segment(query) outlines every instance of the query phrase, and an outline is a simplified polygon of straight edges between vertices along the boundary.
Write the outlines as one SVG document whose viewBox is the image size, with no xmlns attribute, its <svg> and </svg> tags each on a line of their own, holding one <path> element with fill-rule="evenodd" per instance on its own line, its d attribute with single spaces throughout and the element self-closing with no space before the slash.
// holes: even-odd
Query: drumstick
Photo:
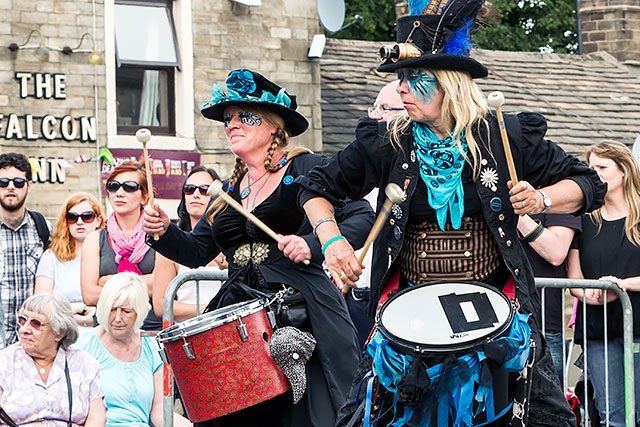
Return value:
<svg viewBox="0 0 640 427">
<path fill-rule="evenodd" d="M 366 240 L 364 244 L 358 260 L 361 265 L 370 247 L 377 237 L 381 230 L 383 225 L 390 213 L 393 204 L 401 203 L 404 199 L 404 192 L 396 183 L 389 183 L 385 188 L 386 199 Z M 343 294 L 349 291 L 349 285 L 344 285 L 342 290 Z"/>
<path fill-rule="evenodd" d="M 277 234 L 268 226 L 253 214 L 247 210 L 231 196 L 222 190 L 223 183 L 218 180 L 214 180 L 210 185 L 207 193 L 212 196 L 216 196 L 222 198 L 225 202 L 231 206 L 261 229 L 277 242 L 280 242 L 280 236 Z M 303 263 L 309 266 L 310 261 L 305 259 Z"/>
<path fill-rule="evenodd" d="M 489 106 L 495 108 L 499 126 L 502 141 L 511 180 L 514 186 L 518 183 L 518 180 L 507 134 L 503 116 L 502 114 L 501 107 L 504 102 L 504 96 L 502 92 L 498 91 L 494 91 L 489 95 L 487 99 Z"/>
<path fill-rule="evenodd" d="M 151 209 L 155 209 L 154 196 L 153 192 L 152 177 L 146 143 L 150 140 L 151 134 L 149 130 L 145 128 L 141 128 L 136 133 L 136 139 L 143 144 L 143 154 L 145 166 L 147 182 L 147 187 L 149 198 L 149 205 Z M 154 233 L 153 237 L 154 241 L 159 239 L 159 235 L 156 233 Z"/>
</svg>

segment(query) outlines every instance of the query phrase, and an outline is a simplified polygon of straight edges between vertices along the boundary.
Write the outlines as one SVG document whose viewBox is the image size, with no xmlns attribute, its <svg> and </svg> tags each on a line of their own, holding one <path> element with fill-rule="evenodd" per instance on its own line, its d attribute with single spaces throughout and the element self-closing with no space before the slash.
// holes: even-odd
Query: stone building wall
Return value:
<svg viewBox="0 0 640 427">
<path fill-rule="evenodd" d="M 86 54 L 64 55 L 60 50 L 63 46 L 75 47 L 84 32 L 92 33 L 99 49 L 104 50 L 109 44 L 105 37 L 105 24 L 113 0 L 0 0 L 0 152 L 20 151 L 44 167 L 28 199 L 28 207 L 41 211 L 51 219 L 55 218 L 64 199 L 76 191 L 86 191 L 98 195 L 101 187 L 98 151 L 101 147 L 109 148 L 114 135 L 108 133 L 107 107 L 107 66 L 88 64 Z M 314 34 L 322 32 L 317 19 L 316 2 L 301 2 L 297 0 L 262 0 L 262 6 L 250 7 L 228 0 L 182 0 L 182 4 L 191 3 L 189 23 L 192 38 L 193 57 L 186 61 L 193 64 L 193 105 L 176 105 L 176 111 L 193 111 L 195 150 L 201 154 L 201 164 L 214 167 L 223 178 L 229 177 L 234 161 L 225 140 L 222 124 L 202 118 L 198 106 L 210 100 L 212 83 L 223 85 L 229 71 L 243 67 L 260 72 L 298 96 L 299 110 L 310 120 L 310 130 L 291 141 L 295 145 L 303 145 L 320 152 L 321 145 L 320 77 L 318 59 L 307 59 L 307 52 Z M 95 136 L 87 141 L 59 138 L 50 141 L 41 135 L 39 121 L 46 115 L 65 120 L 70 129 L 83 117 L 95 120 Z M 42 79 L 62 78 L 63 96 L 35 97 L 35 75 L 43 75 Z M 35 49 L 23 49 L 13 52 L 6 48 L 12 43 L 23 44 L 32 29 L 38 29 L 44 38 L 35 33 L 27 45 L 36 47 L 41 42 L 51 47 L 50 62 L 40 62 L 33 55 Z M 19 75 L 26 76 L 27 95 L 21 94 Z M 179 152 L 186 149 L 177 142 L 168 149 Z M 115 52 L 106 51 L 106 62 L 114 61 Z M 80 155 L 93 160 L 85 163 L 73 162 Z M 26 116 L 31 116 L 37 123 L 28 128 Z M 85 40 L 81 48 L 92 48 L 91 40 Z"/>
</svg>

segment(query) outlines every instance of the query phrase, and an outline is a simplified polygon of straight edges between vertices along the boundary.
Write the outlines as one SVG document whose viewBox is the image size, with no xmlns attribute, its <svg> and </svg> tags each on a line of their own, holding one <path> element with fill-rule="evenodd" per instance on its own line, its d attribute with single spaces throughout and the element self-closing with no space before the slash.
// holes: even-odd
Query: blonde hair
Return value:
<svg viewBox="0 0 640 427">
<path fill-rule="evenodd" d="M 111 333 L 109 322 L 109 315 L 113 307 L 121 305 L 124 301 L 128 301 L 130 305 L 137 315 L 134 324 L 134 330 L 138 330 L 143 323 L 151 307 L 149 300 L 146 281 L 139 275 L 131 272 L 122 272 L 114 275 L 107 280 L 101 292 L 96 308 L 96 316 L 100 325 L 108 332 Z"/>
<path fill-rule="evenodd" d="M 283 119 L 280 116 L 268 109 L 256 106 L 254 107 L 243 107 L 249 111 L 256 114 L 261 114 L 264 121 L 277 129 L 264 160 L 264 171 L 275 172 L 281 169 L 284 165 L 280 162 L 275 165 L 271 164 L 274 153 L 279 148 L 284 148 L 288 146 L 290 139 L 290 134 L 284 129 L 285 124 Z M 224 200 L 219 197 L 212 202 L 207 211 L 206 216 L 208 223 L 213 224 L 215 216 L 226 208 L 227 204 Z M 234 169 L 228 183 L 229 190 L 235 186 L 247 167 L 242 159 L 236 158 Z M 312 153 L 312 151 L 303 147 L 297 147 L 286 153 L 288 160 L 300 154 Z"/>
<path fill-rule="evenodd" d="M 82 202 L 88 202 L 91 206 L 92 211 L 96 214 L 96 218 L 99 222 L 97 229 L 104 228 L 105 221 L 101 206 L 96 198 L 92 194 L 81 192 L 70 195 L 63 204 L 57 218 L 53 231 L 50 249 L 60 261 L 69 261 L 77 258 L 76 251 L 77 247 L 75 239 L 71 235 L 69 231 L 69 225 L 66 219 L 66 215 L 71 208 Z"/>
<path fill-rule="evenodd" d="M 613 161 L 623 173 L 623 180 L 622 184 L 623 194 L 628 213 L 625 219 L 625 233 L 628 240 L 636 246 L 640 246 L 640 232 L 639 228 L 640 220 L 640 173 L 638 168 L 638 164 L 631 150 L 624 144 L 620 142 L 612 140 L 604 140 L 599 143 L 591 147 L 586 151 L 585 156 L 588 163 L 589 157 L 593 154 Z M 596 224 L 599 232 L 602 226 L 602 218 L 601 207 L 599 209 L 592 211 L 589 215 L 594 224 Z"/>
<path fill-rule="evenodd" d="M 474 130 L 479 130 L 482 123 L 488 128 L 486 118 L 489 108 L 487 102 L 480 89 L 468 73 L 449 70 L 435 70 L 427 69 L 435 78 L 438 86 L 444 93 L 441 111 L 441 118 L 443 123 L 448 123 L 450 117 L 454 118 L 454 128 L 449 130 L 459 150 L 463 153 L 461 138 L 463 129 L 470 153 L 465 156 L 472 167 L 474 178 L 479 174 L 481 155 L 479 145 L 474 136 Z M 390 119 L 387 126 L 390 133 L 392 143 L 399 149 L 401 145 L 400 140 L 402 135 L 410 132 L 413 121 L 407 114 L 400 114 Z"/>
</svg>

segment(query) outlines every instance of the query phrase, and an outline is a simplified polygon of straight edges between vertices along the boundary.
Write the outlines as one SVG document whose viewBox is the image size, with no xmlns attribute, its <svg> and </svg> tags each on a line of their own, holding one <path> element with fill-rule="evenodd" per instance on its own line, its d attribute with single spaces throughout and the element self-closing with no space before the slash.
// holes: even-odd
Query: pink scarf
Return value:
<svg viewBox="0 0 640 427">
<path fill-rule="evenodd" d="M 107 220 L 107 229 L 109 233 L 110 243 L 113 249 L 116 254 L 115 261 L 118 265 L 118 272 L 134 272 L 141 275 L 143 274 L 137 265 L 144 257 L 147 252 L 150 248 L 145 242 L 145 234 L 142 228 L 142 215 L 141 215 L 130 237 L 126 236 L 117 223 L 114 213 L 112 213 Z"/>
</svg>

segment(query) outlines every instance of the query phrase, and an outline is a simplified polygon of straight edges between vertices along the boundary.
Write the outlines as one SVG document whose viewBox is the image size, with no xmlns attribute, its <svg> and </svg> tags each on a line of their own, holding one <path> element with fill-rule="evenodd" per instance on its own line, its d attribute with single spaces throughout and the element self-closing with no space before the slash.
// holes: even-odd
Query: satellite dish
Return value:
<svg viewBox="0 0 640 427">
<path fill-rule="evenodd" d="M 633 154 L 636 159 L 636 160 L 640 165 L 640 133 L 636 138 L 633 144 L 632 149 Z"/>
<path fill-rule="evenodd" d="M 345 7 L 344 0 L 318 0 L 318 15 L 320 23 L 325 30 L 330 33 L 334 33 L 342 29 L 345 17 Z"/>
</svg>

